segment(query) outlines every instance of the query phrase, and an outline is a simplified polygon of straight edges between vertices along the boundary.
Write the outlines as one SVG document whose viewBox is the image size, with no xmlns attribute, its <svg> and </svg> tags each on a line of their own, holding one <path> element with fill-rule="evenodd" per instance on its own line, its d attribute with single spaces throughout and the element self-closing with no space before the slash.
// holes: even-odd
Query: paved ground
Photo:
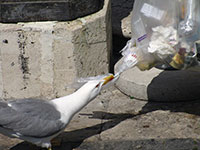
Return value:
<svg viewBox="0 0 200 150">
<path fill-rule="evenodd" d="M 200 101 L 176 103 L 151 103 L 136 100 L 124 95 L 115 88 L 111 88 L 110 90 L 104 91 L 92 102 L 78 114 L 74 118 L 64 133 L 54 140 L 61 142 L 60 146 L 56 146 L 57 144 L 53 146 L 53 150 L 131 150 L 200 150 L 200 142 L 199 138 L 200 132 Z M 19 140 L 11 139 L 1 135 L 0 138 L 0 150 L 37 150 L 39 148 Z"/>
</svg>

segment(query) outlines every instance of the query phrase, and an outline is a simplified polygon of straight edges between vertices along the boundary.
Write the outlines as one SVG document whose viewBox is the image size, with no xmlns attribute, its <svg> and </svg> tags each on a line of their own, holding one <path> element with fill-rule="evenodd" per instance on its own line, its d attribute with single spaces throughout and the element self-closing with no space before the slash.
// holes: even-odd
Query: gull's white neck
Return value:
<svg viewBox="0 0 200 150">
<path fill-rule="evenodd" d="M 55 99 L 50 102 L 53 102 L 56 106 L 58 110 L 59 111 L 60 111 L 62 116 L 61 120 L 67 123 L 68 122 L 72 119 L 71 118 L 85 106 L 90 102 L 90 97 L 89 92 L 84 89 L 84 86 L 74 93 L 70 95 L 66 96 L 56 99 Z"/>
</svg>

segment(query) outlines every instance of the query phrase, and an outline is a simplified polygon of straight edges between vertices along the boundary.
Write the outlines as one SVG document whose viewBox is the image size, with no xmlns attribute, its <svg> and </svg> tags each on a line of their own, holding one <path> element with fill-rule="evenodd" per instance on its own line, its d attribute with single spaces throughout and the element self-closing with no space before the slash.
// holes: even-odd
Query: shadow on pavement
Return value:
<svg viewBox="0 0 200 150">
<path fill-rule="evenodd" d="M 108 141 L 88 142 L 82 143 L 78 148 L 74 145 L 76 145 L 76 143 L 66 143 L 62 145 L 62 147 L 53 148 L 53 150 L 73 150 L 73 148 L 76 148 L 79 150 L 200 150 L 199 144 L 200 146 L 200 140 L 196 139 L 187 138 L 185 139 L 154 139 L 134 140 L 129 140 L 131 141 L 125 140 L 121 140 L 117 141 L 117 140 Z M 20 147 L 23 148 L 19 150 L 40 150 L 33 146 L 31 149 L 28 149 L 26 145 L 24 143 L 24 147 Z"/>
<path fill-rule="evenodd" d="M 144 114 L 158 110 L 165 110 L 163 111 L 167 110 L 171 112 L 182 112 L 187 113 L 194 116 L 199 117 L 200 115 L 200 102 L 198 99 L 197 101 L 181 102 L 168 103 L 163 102 L 161 103 L 149 102 L 144 106 L 143 107 L 141 111 L 140 110 L 140 114 Z"/>
<path fill-rule="evenodd" d="M 155 139 L 157 140 L 151 139 L 137 140 L 133 140 L 127 141 L 129 140 L 109 141 L 103 141 L 92 143 L 94 142 L 88 143 L 84 143 L 78 148 L 81 150 L 123 150 L 198 150 L 200 149 L 199 144 L 200 146 L 200 141 L 196 139 L 192 139 L 188 138 L 189 139 Z"/>
<path fill-rule="evenodd" d="M 62 137 L 62 142 L 60 146 L 56 147 L 53 146 L 53 150 L 71 150 L 74 148 L 75 148 L 79 147 L 84 140 L 94 135 L 97 135 L 104 131 L 114 127 L 115 126 L 121 122 L 127 119 L 134 117 L 136 115 L 128 114 L 116 114 L 101 112 L 95 112 L 92 114 L 81 114 L 84 115 L 89 115 L 87 116 L 91 118 L 102 119 L 108 119 L 109 121 L 99 124 L 89 127 L 72 131 L 61 133 L 58 138 Z M 11 148 L 10 150 L 39 150 L 42 149 L 26 142 L 22 142 Z"/>
<path fill-rule="evenodd" d="M 200 108 L 200 102 L 192 102 L 188 103 L 184 102 L 180 103 L 155 103 L 151 102 L 146 104 L 138 114 L 123 113 L 117 114 L 98 111 L 94 111 L 93 114 L 79 114 L 81 115 L 85 115 L 90 118 L 108 120 L 108 121 L 93 126 L 63 133 L 57 138 L 61 137 L 62 141 L 61 145 L 57 147 L 53 145 L 53 150 L 72 150 L 75 148 L 78 150 L 132 150 L 133 149 L 151 150 L 200 150 L 200 140 L 196 139 L 186 138 L 188 139 L 154 139 L 132 140 L 129 141 L 125 140 L 114 140 L 104 141 L 100 139 L 96 142 L 82 142 L 86 139 L 92 136 L 100 134 L 100 133 L 112 128 L 119 124 L 121 122 L 147 113 L 158 110 L 169 110 L 173 112 L 184 112 L 195 115 L 200 115 L 200 112 L 198 108 Z M 41 150 L 41 148 L 35 146 L 25 142 L 23 142 L 11 148 L 10 150 Z"/>
</svg>

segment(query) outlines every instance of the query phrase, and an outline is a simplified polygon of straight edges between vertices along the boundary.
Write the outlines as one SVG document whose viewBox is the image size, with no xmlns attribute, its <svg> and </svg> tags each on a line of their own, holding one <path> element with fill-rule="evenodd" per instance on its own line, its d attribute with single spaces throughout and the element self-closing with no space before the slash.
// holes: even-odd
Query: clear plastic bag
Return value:
<svg viewBox="0 0 200 150">
<path fill-rule="evenodd" d="M 195 44 L 200 38 L 200 1 L 198 0 L 135 0 L 133 11 L 132 20 L 132 36 L 131 40 L 127 42 L 127 44 L 122 51 L 124 62 L 119 68 L 127 68 L 120 70 L 125 70 L 129 68 L 134 66 L 138 66 L 142 70 L 146 70 L 150 69 L 157 64 L 165 64 L 173 67 L 177 69 L 186 69 L 195 65 L 199 64 L 196 57 L 198 52 Z M 125 58 L 129 57 L 130 53 L 134 53 L 138 56 L 137 61 L 132 59 L 132 63 Z M 135 65 L 128 65 L 133 64 Z"/>
<path fill-rule="evenodd" d="M 66 86 L 69 88 L 78 89 L 86 83 L 90 81 L 96 80 L 105 81 L 105 80 L 107 81 L 105 85 L 104 83 L 102 88 L 105 89 L 113 85 L 118 78 L 119 76 L 119 74 L 114 75 L 110 73 L 107 73 L 109 74 L 105 74 L 96 76 L 87 77 L 83 78 L 84 77 L 78 78 L 72 83 L 73 84 Z"/>
</svg>

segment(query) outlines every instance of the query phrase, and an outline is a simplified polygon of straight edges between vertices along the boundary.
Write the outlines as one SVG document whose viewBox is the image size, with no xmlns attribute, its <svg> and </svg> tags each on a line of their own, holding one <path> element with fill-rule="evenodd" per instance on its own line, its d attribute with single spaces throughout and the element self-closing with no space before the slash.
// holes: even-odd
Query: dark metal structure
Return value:
<svg viewBox="0 0 200 150">
<path fill-rule="evenodd" d="M 38 21 L 67 21 L 71 20 L 88 15 L 95 12 L 99 10 L 103 7 L 103 0 L 0 0 L 0 22 L 7 23 L 21 22 Z"/>
</svg>

